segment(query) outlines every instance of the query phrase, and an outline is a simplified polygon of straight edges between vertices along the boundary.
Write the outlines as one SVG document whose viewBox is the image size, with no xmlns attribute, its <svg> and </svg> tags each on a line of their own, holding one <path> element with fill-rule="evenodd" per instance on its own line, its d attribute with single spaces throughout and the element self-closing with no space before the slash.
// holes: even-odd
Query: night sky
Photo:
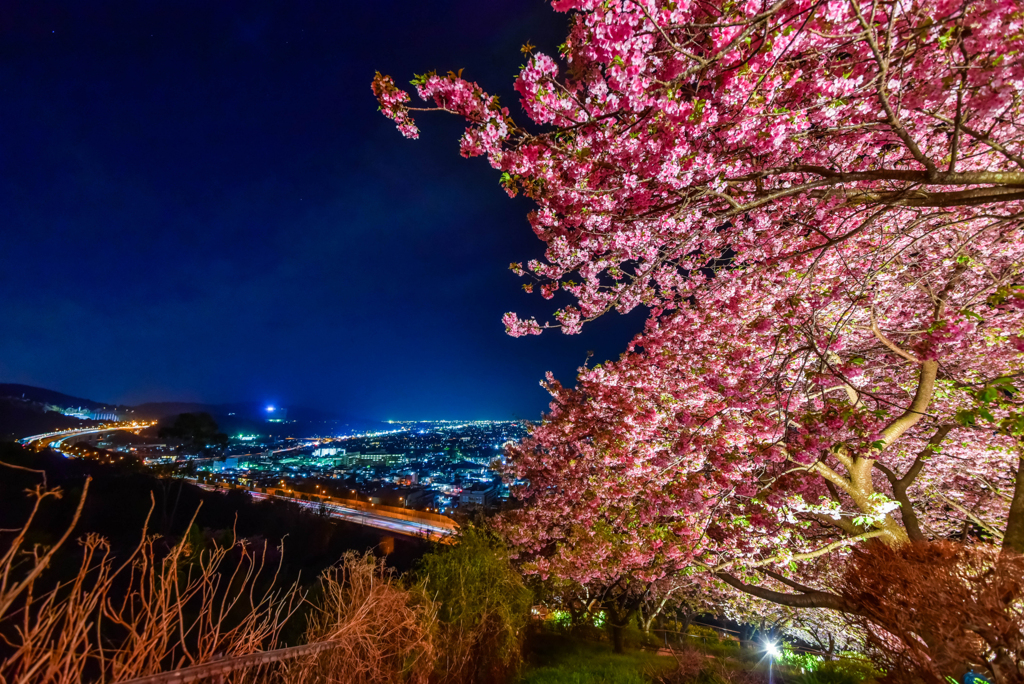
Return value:
<svg viewBox="0 0 1024 684">
<path fill-rule="evenodd" d="M 0 10 L 0 381 L 36 385 L 101 401 L 135 403 L 148 401 L 263 402 L 312 407 L 360 418 L 538 418 L 548 400 L 538 383 L 547 369 L 569 382 L 590 349 L 598 360 L 616 357 L 643 322 L 643 312 L 605 318 L 579 336 L 506 337 L 500 318 L 508 310 L 550 321 L 553 303 L 525 294 L 507 264 L 540 256 L 543 249 L 526 222 L 529 200 L 508 200 L 486 160 L 459 158 L 457 139 L 464 125 L 442 114 L 420 115 L 421 140 L 408 142 L 378 112 L 369 84 L 376 69 L 405 84 L 415 72 L 466 68 L 464 76 L 501 95 L 519 121 L 524 118 L 511 87 L 527 39 L 549 52 L 564 39 L 567 19 L 541 0 L 397 2 L 64 1 L 7 1 Z"/>
</svg>

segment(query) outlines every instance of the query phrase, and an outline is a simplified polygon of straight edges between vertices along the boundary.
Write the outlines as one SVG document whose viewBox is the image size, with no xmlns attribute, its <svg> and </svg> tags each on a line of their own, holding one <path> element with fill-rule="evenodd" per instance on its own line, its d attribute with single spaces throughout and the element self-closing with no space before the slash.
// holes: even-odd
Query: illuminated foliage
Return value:
<svg viewBox="0 0 1024 684">
<path fill-rule="evenodd" d="M 581 371 L 574 389 L 548 377 L 551 411 L 528 439 L 510 451 L 512 474 L 530 483 L 519 494 L 528 505 L 508 525 L 529 571 L 607 585 L 626 575 L 647 583 L 680 575 L 734 603 L 741 592 L 797 608 L 855 609 L 847 597 L 828 590 L 844 554 L 856 543 L 900 545 L 956 535 L 1024 552 L 1024 487 L 1017 486 L 1021 447 L 1021 362 L 1024 349 L 1021 212 L 1024 195 L 1022 9 L 1012 0 L 919 3 L 791 0 L 739 2 L 557 0 L 554 9 L 574 12 L 558 59 L 531 51 L 514 85 L 533 127 L 517 126 L 496 99 L 458 74 L 417 76 L 415 89 L 431 106 L 466 118 L 462 155 L 486 155 L 510 196 L 521 192 L 537 202 L 530 223 L 547 247 L 545 260 L 511 266 L 546 298 L 569 297 L 551 324 L 505 315 L 510 335 L 536 334 L 551 326 L 571 334 L 602 313 L 648 307 L 648 323 L 619 360 Z M 372 84 L 383 109 L 406 136 L 416 137 L 410 96 L 379 73 Z"/>
</svg>

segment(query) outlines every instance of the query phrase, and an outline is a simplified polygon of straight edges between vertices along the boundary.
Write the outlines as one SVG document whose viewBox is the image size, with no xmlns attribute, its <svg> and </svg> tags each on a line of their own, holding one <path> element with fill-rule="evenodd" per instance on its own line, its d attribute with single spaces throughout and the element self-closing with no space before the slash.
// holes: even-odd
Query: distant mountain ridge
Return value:
<svg viewBox="0 0 1024 684">
<path fill-rule="evenodd" d="M 266 405 L 254 402 L 245 402 L 221 404 L 209 404 L 198 402 L 149 402 L 133 406 L 104 403 L 65 394 L 44 388 L 12 383 L 0 383 L 0 400 L 17 400 L 17 403 L 31 402 L 37 405 L 36 412 L 44 410 L 41 405 L 55 405 L 63 408 L 76 407 L 87 409 L 115 408 L 129 414 L 133 420 L 164 420 L 182 413 L 206 412 L 213 416 L 223 431 L 232 434 L 265 430 L 271 425 L 266 422 Z M 275 430 L 306 432 L 321 434 L 337 430 L 377 427 L 381 424 L 377 421 L 353 419 L 306 407 L 286 405 L 288 428 L 283 425 Z M 18 433 L 16 424 L 23 422 L 22 411 L 18 411 L 18 418 L 10 417 L 16 425 L 2 431 L 10 434 Z M 14 409 L 14 405 L 0 401 L 0 413 L 9 413 Z M 49 413 L 53 420 L 59 414 Z M 77 419 L 67 418 L 71 422 Z"/>
<path fill-rule="evenodd" d="M 98 402 L 94 400 L 67 395 L 53 390 L 15 383 L 0 383 L 0 396 L 66 407 L 99 408 L 116 407 L 133 410 L 136 416 L 142 419 L 156 419 L 188 412 L 205 412 L 214 415 L 228 415 L 232 414 L 252 419 L 260 419 L 265 417 L 265 405 L 254 402 L 246 402 L 223 404 L 209 404 L 198 402 L 149 402 L 133 406 Z M 287 406 L 289 420 L 314 421 L 339 420 L 339 416 L 315 409 Z"/>
<path fill-rule="evenodd" d="M 159 419 L 163 417 L 185 413 L 205 412 L 215 416 L 235 415 L 245 419 L 259 420 L 266 419 L 265 405 L 253 402 L 221 404 L 207 404 L 195 402 L 149 402 L 132 407 L 136 415 L 143 419 Z M 308 422 L 336 421 L 341 419 L 336 415 L 310 408 L 286 406 L 289 420 Z"/>
</svg>

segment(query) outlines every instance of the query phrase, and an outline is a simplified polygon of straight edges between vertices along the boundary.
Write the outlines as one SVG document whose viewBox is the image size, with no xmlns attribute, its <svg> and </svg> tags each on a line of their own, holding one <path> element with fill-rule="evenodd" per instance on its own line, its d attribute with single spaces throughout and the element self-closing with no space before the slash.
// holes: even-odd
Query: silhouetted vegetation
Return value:
<svg viewBox="0 0 1024 684">
<path fill-rule="evenodd" d="M 12 440 L 31 435 L 45 433 L 68 428 L 81 428 L 99 424 L 99 421 L 83 420 L 52 411 L 47 411 L 43 403 L 8 397 L 0 397 L 0 440 Z"/>
<path fill-rule="evenodd" d="M 161 426 L 158 432 L 159 437 L 163 439 L 171 439 L 180 442 L 179 450 L 186 449 L 209 454 L 214 448 L 226 446 L 229 440 L 228 436 L 220 431 L 216 422 L 210 414 L 203 412 L 197 413 L 180 413 L 171 424 Z"/>
<path fill-rule="evenodd" d="M 373 537 L 283 502 L 253 502 L 244 492 L 206 492 L 186 484 L 182 490 L 194 515 L 166 536 L 149 533 L 162 489 L 148 471 L 0 446 L 0 496 L 13 503 L 0 511 L 4 533 L 0 561 L 0 682 L 117 681 L 185 668 L 224 677 L 218 681 L 311 682 L 495 682 L 515 672 L 519 662 L 531 598 L 498 538 L 472 528 L 459 545 L 434 547 L 406 582 L 370 552 L 337 551 Z M 288 530 L 300 542 L 287 552 L 278 544 Z M 426 546 L 405 543 L 403 565 Z"/>
<path fill-rule="evenodd" d="M 184 536 L 193 525 L 197 533 L 210 540 L 235 531 L 238 537 L 257 543 L 267 540 L 272 548 L 283 542 L 286 551 L 283 571 L 288 578 L 301 575 L 309 581 L 348 550 L 361 552 L 378 547 L 384 534 L 370 528 L 319 516 L 291 502 L 278 500 L 255 500 L 243 491 L 210 492 L 183 482 L 179 509 L 182 513 L 164 534 L 166 545 Z M 29 534 L 33 543 L 49 544 L 59 536 L 72 516 L 87 476 L 93 478 L 80 520 L 74 531 L 75 537 L 94 532 L 108 539 L 115 555 L 133 549 L 151 505 L 151 494 L 155 499 L 158 517 L 163 506 L 172 507 L 178 494 L 176 485 L 165 492 L 165 482 L 134 462 L 126 465 L 109 465 L 78 459 L 68 459 L 47 451 L 37 453 L 14 444 L 0 444 L 0 461 L 46 472 L 49 486 L 62 488 L 64 496 L 58 500 L 47 500 Z M 39 482 L 38 474 L 12 470 L 0 475 L 0 530 L 20 527 L 32 506 L 24 492 Z M 409 570 L 429 547 L 426 541 L 398 536 L 394 552 L 388 556 L 388 564 L 400 571 Z M 53 561 L 57 570 L 64 562 L 76 567 L 72 549 L 66 549 Z"/>
</svg>

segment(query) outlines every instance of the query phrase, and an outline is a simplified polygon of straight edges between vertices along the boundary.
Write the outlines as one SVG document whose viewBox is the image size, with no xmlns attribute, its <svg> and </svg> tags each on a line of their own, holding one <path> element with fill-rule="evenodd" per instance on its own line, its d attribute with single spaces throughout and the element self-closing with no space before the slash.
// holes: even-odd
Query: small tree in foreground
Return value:
<svg viewBox="0 0 1024 684">
<path fill-rule="evenodd" d="M 475 682 L 481 684 L 502 681 L 515 672 L 521 662 L 522 650 L 531 604 L 531 593 L 523 584 L 522 576 L 510 563 L 508 551 L 496 535 L 480 528 L 470 527 L 460 534 L 457 544 L 451 547 L 443 546 L 423 557 L 417 569 L 423 591 L 437 605 L 438 639 L 444 646 L 438 653 L 438 674 L 442 682 Z"/>
</svg>

